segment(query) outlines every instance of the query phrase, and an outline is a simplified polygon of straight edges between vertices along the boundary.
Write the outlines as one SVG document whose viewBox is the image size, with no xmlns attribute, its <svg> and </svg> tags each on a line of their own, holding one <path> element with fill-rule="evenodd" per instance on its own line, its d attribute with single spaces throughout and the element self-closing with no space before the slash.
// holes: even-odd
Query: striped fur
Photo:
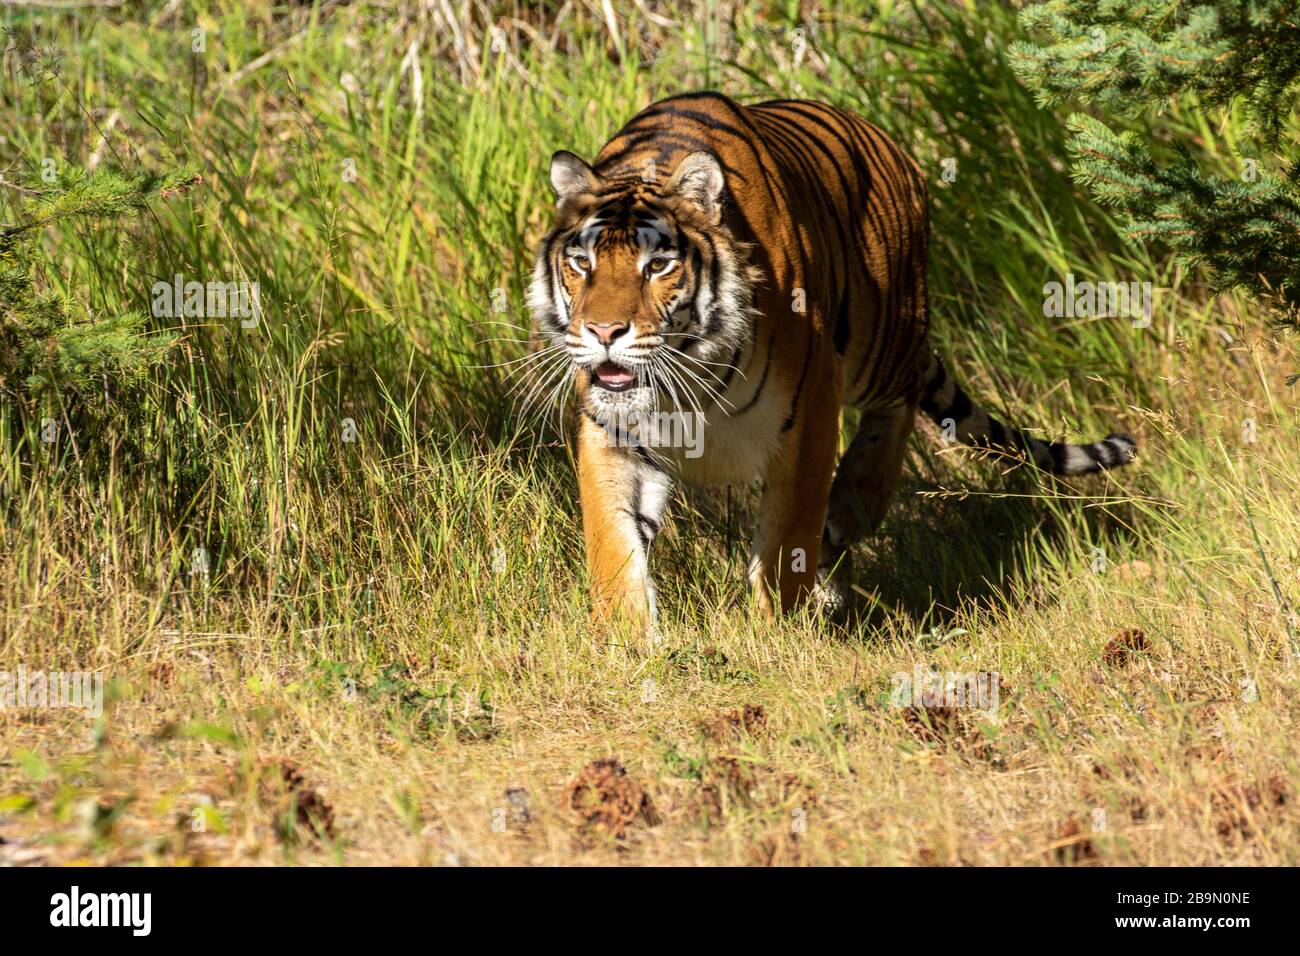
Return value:
<svg viewBox="0 0 1300 956">
<path fill-rule="evenodd" d="M 1078 474 L 1124 463 L 1134 454 L 1133 440 L 1118 435 L 1090 445 L 1048 444 L 990 419 L 949 379 L 929 346 L 926 276 L 929 225 L 925 182 L 916 165 L 875 126 L 847 112 L 809 101 L 777 101 L 744 107 L 717 93 L 696 93 L 660 101 L 638 114 L 602 149 L 592 166 L 567 151 L 553 156 L 550 178 L 557 202 L 556 224 L 539 246 L 529 298 L 538 334 L 575 374 L 581 414 L 577 433 L 579 488 L 595 610 L 651 618 L 656 610 L 648 557 L 675 478 L 706 484 L 763 482 L 758 521 L 751 547 L 749 577 L 760 609 L 789 608 L 823 584 L 843 588 L 829 573 L 850 545 L 877 526 L 894 491 L 917 411 L 923 410 L 963 442 L 1023 454 L 1041 467 L 1063 474 Z M 836 466 L 840 410 L 847 405 L 862 409 L 858 432 Z M 702 445 L 686 448 L 670 420 L 675 415 L 699 424 Z"/>
<path fill-rule="evenodd" d="M 1016 429 L 1010 429 L 973 403 L 957 383 L 949 377 L 936 355 L 932 360 L 919 407 L 940 427 L 950 429 L 955 440 L 970 446 L 999 450 L 1031 460 L 1041 469 L 1058 475 L 1069 476 L 1093 473 L 1128 463 L 1136 457 L 1137 445 L 1130 436 L 1114 432 L 1098 442 L 1087 444 L 1042 441 Z"/>
</svg>

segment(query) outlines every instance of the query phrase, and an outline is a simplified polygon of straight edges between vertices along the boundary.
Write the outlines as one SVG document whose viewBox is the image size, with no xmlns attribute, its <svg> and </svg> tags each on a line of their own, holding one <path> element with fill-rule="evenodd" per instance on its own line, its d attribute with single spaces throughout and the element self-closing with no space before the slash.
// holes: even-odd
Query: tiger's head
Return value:
<svg viewBox="0 0 1300 956">
<path fill-rule="evenodd" d="M 555 346 L 567 352 L 589 411 L 604 423 L 617 414 L 648 412 L 656 408 L 689 407 L 682 393 L 695 379 L 718 381 L 712 370 L 734 359 L 734 351 L 750 332 L 751 289 L 757 275 L 748 263 L 748 246 L 736 241 L 722 219 L 725 179 L 719 161 L 707 151 L 688 154 L 666 181 L 654 176 L 603 177 L 577 155 L 562 150 L 553 156 L 550 177 L 557 204 L 557 222 L 539 248 L 528 300 L 541 333 Z M 662 406 L 656 402 L 656 391 L 668 401 Z"/>
</svg>

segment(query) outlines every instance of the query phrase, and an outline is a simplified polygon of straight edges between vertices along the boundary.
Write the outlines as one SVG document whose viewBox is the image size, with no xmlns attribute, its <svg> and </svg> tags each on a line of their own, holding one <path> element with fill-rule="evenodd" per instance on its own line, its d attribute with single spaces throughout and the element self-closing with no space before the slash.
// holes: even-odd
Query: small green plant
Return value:
<svg viewBox="0 0 1300 956">
<path fill-rule="evenodd" d="M 92 392 L 132 385 L 150 368 L 162 362 L 177 336 L 174 332 L 148 332 L 148 315 L 135 310 L 112 314 L 98 313 L 87 304 L 40 281 L 43 267 L 36 240 L 44 229 L 68 218 L 116 221 L 138 214 L 152 199 L 168 197 L 193 187 L 202 180 L 191 166 L 169 173 L 142 172 L 133 174 L 111 168 L 89 173 L 77 170 L 68 173 L 61 188 L 36 192 L 22 209 L 23 223 L 0 227 L 0 394 L 27 409 L 46 399 L 74 402 L 88 398 Z"/>
<path fill-rule="evenodd" d="M 716 683 L 754 683 L 758 677 L 752 670 L 733 667 L 727 655 L 716 647 L 709 646 L 702 648 L 681 648 L 670 651 L 667 656 L 667 661 L 683 672 L 696 674 L 705 680 Z"/>
<path fill-rule="evenodd" d="M 489 691 L 485 688 L 476 695 L 455 681 L 441 683 L 431 688 L 421 686 L 408 677 L 408 669 L 400 663 L 391 663 L 382 668 L 377 679 L 367 687 L 359 688 L 372 700 L 380 702 L 396 702 L 399 711 L 412 718 L 423 731 L 432 734 L 449 733 L 462 742 L 486 740 L 496 735 L 495 710 Z"/>
</svg>

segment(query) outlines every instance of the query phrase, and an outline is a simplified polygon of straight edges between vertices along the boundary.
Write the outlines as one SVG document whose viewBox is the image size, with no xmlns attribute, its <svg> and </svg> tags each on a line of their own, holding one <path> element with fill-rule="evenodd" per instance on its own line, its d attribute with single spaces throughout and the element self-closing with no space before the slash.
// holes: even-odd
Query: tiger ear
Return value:
<svg viewBox="0 0 1300 956">
<path fill-rule="evenodd" d="M 721 166 L 711 153 L 700 151 L 689 154 L 681 161 L 667 187 L 667 193 L 683 197 L 701 209 L 714 223 L 720 218 L 722 192 L 725 185 L 725 179 Z"/>
<path fill-rule="evenodd" d="M 552 155 L 550 171 L 550 180 L 557 204 L 573 196 L 594 191 L 597 187 L 599 178 L 593 169 L 581 158 L 569 151 L 561 150 Z"/>
</svg>

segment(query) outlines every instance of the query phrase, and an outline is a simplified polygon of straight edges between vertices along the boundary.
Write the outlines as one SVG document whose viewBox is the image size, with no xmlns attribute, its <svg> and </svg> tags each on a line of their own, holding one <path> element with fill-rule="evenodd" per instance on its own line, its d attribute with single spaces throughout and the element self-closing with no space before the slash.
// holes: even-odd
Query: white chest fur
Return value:
<svg viewBox="0 0 1300 956">
<path fill-rule="evenodd" d="M 690 442 L 668 440 L 658 451 L 676 466 L 675 471 L 684 481 L 700 485 L 742 484 L 761 478 L 780 443 L 782 419 L 788 410 L 788 402 L 778 394 L 778 389 L 768 388 L 751 407 L 729 415 L 716 405 L 705 410 L 702 426 L 696 413 L 687 413 L 696 425 Z"/>
</svg>

